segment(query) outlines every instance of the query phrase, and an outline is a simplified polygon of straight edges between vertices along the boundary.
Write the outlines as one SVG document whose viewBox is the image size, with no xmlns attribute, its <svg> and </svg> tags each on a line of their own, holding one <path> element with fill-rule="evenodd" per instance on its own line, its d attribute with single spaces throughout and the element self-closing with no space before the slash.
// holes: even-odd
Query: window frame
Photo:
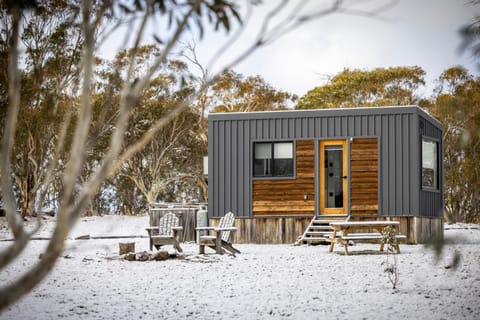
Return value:
<svg viewBox="0 0 480 320">
<path fill-rule="evenodd" d="M 257 141 L 252 141 L 252 175 L 253 179 L 258 180 L 270 180 L 274 179 L 278 180 L 285 179 L 295 179 L 296 173 L 296 152 L 295 154 L 296 146 L 295 141 L 291 140 L 270 140 L 266 141 L 261 140 Z M 292 156 L 291 160 L 292 162 L 292 166 L 291 175 L 275 175 L 274 171 L 275 167 L 274 145 L 282 143 L 287 143 L 291 144 L 292 150 Z M 271 158 L 270 157 L 271 165 L 270 163 L 272 173 L 269 175 L 255 175 L 255 161 L 257 160 L 256 155 L 255 149 L 257 144 L 270 144 L 270 148 Z"/>
<path fill-rule="evenodd" d="M 420 155 L 420 182 L 421 190 L 428 191 L 439 191 L 441 186 L 440 185 L 440 141 L 434 138 L 426 136 L 421 136 Z M 423 173 L 424 169 L 424 154 L 423 156 L 424 150 L 424 142 L 433 143 L 435 144 L 436 159 L 434 177 L 434 186 L 424 185 Z"/>
</svg>

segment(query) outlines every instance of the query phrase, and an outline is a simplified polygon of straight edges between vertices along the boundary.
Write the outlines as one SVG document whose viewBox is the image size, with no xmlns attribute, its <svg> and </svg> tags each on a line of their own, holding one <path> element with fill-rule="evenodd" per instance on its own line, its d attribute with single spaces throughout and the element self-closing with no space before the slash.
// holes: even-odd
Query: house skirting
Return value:
<svg viewBox="0 0 480 320">
<path fill-rule="evenodd" d="M 238 218 L 234 221 L 238 231 L 234 233 L 234 243 L 276 244 L 293 244 L 304 231 L 311 221 L 312 216 L 284 216 L 270 217 Z M 389 217 L 385 219 L 391 220 L 400 221 L 400 225 L 399 232 L 407 236 L 406 242 L 412 244 L 425 243 L 433 239 L 443 239 L 443 232 L 444 222 L 443 218 L 419 217 L 413 217 Z M 218 224 L 219 218 L 209 218 L 209 225 L 214 226 Z M 363 218 L 372 220 L 372 216 Z M 353 217 L 353 221 L 360 219 Z M 326 216 L 325 219 L 330 219 Z"/>
</svg>

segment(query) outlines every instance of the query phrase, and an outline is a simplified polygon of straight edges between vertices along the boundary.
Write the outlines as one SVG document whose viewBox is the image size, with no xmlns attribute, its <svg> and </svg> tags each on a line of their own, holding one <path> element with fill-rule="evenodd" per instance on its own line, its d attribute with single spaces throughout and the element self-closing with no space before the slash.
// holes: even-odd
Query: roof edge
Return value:
<svg viewBox="0 0 480 320">
<path fill-rule="evenodd" d="M 440 121 L 435 118 L 426 111 L 417 105 L 409 105 L 405 106 L 393 106 L 371 107 L 336 108 L 320 109 L 303 109 L 299 110 L 293 109 L 289 110 L 267 111 L 245 112 L 217 113 L 211 113 L 207 116 L 209 120 L 240 120 L 263 119 L 277 119 L 297 117 L 306 116 L 306 115 L 323 117 L 345 115 L 375 115 L 406 114 L 416 114 L 426 118 L 442 130 L 443 130 L 443 126 Z"/>
</svg>

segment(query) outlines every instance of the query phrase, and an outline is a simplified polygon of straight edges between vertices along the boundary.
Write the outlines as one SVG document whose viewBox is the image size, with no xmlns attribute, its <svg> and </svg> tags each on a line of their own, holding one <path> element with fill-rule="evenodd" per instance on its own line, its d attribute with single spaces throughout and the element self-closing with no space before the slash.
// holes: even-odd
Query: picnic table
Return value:
<svg viewBox="0 0 480 320">
<path fill-rule="evenodd" d="M 384 243 L 382 243 L 384 228 L 390 226 L 394 228 L 395 233 L 397 233 L 397 228 L 400 224 L 399 221 L 341 221 L 331 222 L 330 225 L 333 229 L 331 234 L 326 240 L 330 242 L 329 252 L 333 252 L 334 246 L 337 242 L 344 245 L 345 255 L 348 255 L 348 247 L 349 241 L 373 241 L 380 242 L 380 251 L 384 251 Z M 396 239 L 405 239 L 406 235 L 396 234 Z M 398 254 L 400 251 L 398 241 L 395 245 L 396 251 Z"/>
</svg>

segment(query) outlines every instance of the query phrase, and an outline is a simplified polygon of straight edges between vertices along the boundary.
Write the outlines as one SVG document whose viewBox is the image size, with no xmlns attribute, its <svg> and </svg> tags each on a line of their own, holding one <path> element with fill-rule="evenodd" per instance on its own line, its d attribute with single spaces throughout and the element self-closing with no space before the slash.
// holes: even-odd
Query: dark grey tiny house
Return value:
<svg viewBox="0 0 480 320">
<path fill-rule="evenodd" d="M 302 232 L 313 216 L 320 216 L 340 218 L 350 216 L 356 219 L 390 218 L 401 222 L 400 230 L 412 242 L 423 242 L 434 236 L 443 236 L 443 142 L 443 125 L 418 106 L 279 111 L 273 112 L 209 114 L 208 178 L 209 186 L 208 217 L 212 224 L 225 213 L 231 211 L 236 214 L 237 242 L 272 243 L 292 243 Z"/>
</svg>

